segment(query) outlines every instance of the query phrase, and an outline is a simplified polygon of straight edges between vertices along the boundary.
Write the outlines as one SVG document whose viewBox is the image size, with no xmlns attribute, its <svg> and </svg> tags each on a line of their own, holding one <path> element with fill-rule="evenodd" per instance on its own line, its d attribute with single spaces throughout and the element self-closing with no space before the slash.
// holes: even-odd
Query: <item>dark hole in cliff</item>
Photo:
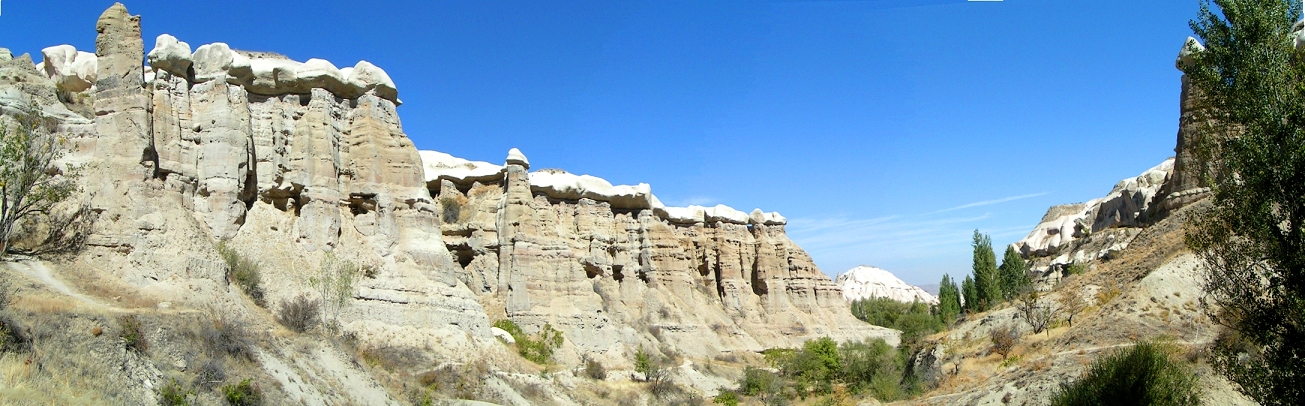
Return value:
<svg viewBox="0 0 1305 406">
<path fill-rule="evenodd" d="M 365 214 L 376 209 L 377 203 L 374 195 L 358 194 L 350 195 L 349 205 L 351 213 L 355 216 L 362 214 Z"/>
<path fill-rule="evenodd" d="M 310 101 L 311 101 L 311 95 L 309 94 L 299 95 L 299 104 L 302 106 L 308 106 Z"/>
<path fill-rule="evenodd" d="M 461 267 L 465 269 L 473 260 L 475 255 L 473 250 L 468 247 L 458 247 L 453 250 L 453 253 L 457 261 Z"/>
<path fill-rule="evenodd" d="M 602 269 L 594 264 L 588 263 L 584 264 L 586 274 L 588 278 L 592 279 L 602 274 Z"/>
<path fill-rule="evenodd" d="M 765 280 L 761 278 L 758 266 L 758 262 L 754 260 L 751 271 L 751 278 L 753 293 L 759 296 L 766 295 L 768 292 L 768 287 Z"/>
<path fill-rule="evenodd" d="M 618 282 L 623 281 L 624 277 L 623 270 L 623 265 L 612 265 L 613 278 Z"/>
<path fill-rule="evenodd" d="M 644 283 L 648 283 L 649 281 L 648 272 L 641 270 L 637 273 L 639 279 Z"/>
</svg>

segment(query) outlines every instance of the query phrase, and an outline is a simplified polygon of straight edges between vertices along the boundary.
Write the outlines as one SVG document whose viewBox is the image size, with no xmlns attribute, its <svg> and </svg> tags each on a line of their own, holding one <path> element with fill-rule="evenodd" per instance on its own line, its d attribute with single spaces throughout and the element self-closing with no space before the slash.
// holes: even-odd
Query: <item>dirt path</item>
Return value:
<svg viewBox="0 0 1305 406">
<path fill-rule="evenodd" d="M 74 298 L 87 305 L 98 308 L 110 308 L 115 307 L 104 303 L 94 298 L 75 291 L 69 286 L 61 280 L 57 278 L 49 268 L 42 262 L 37 260 L 23 259 L 0 262 L 0 265 L 19 273 L 40 281 L 47 287 L 61 294 Z"/>
</svg>

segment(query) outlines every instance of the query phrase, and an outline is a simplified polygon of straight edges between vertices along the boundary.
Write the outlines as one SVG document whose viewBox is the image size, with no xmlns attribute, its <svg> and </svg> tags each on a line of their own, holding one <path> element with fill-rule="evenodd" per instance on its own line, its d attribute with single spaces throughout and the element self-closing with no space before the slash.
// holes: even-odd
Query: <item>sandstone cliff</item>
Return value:
<svg viewBox="0 0 1305 406">
<path fill-rule="evenodd" d="M 269 308 L 305 292 L 318 262 L 329 252 L 377 270 L 360 281 L 340 324 L 366 346 L 411 346 L 449 360 L 468 360 L 502 346 L 490 338 L 490 321 L 510 318 L 531 333 L 550 323 L 565 333 L 566 342 L 557 359 L 571 366 L 590 356 L 618 366 L 631 362 L 634 349 L 644 346 L 697 358 L 791 346 L 821 335 L 841 340 L 884 337 L 895 343 L 896 331 L 866 325 L 852 317 L 833 283 L 785 233 L 786 220 L 776 213 L 746 213 L 726 207 L 664 207 L 645 185 L 616 187 L 599 178 L 551 170 L 530 172 L 526 156 L 513 149 L 502 166 L 470 162 L 434 152 L 419 152 L 401 128 L 397 87 L 384 71 L 364 60 L 342 69 L 320 58 L 300 63 L 274 54 L 244 52 L 219 42 L 194 48 L 165 33 L 146 54 L 138 17 L 118 3 L 104 12 L 96 25 L 95 54 L 64 46 L 46 48 L 42 64 L 0 51 L 0 108 L 8 115 L 35 101 L 75 149 L 65 163 L 84 165 L 81 200 L 97 215 L 83 251 L 57 264 L 77 275 L 102 275 L 134 295 L 189 308 L 210 309 L 240 317 L 264 317 L 228 281 L 214 246 L 220 240 L 261 264 Z"/>
</svg>

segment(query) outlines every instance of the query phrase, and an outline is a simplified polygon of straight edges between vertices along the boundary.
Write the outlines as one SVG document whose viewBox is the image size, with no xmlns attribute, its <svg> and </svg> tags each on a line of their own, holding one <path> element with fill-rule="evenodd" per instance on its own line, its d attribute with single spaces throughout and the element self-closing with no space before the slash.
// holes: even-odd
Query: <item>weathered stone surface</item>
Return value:
<svg viewBox="0 0 1305 406">
<path fill-rule="evenodd" d="M 166 71 L 177 77 L 187 78 L 192 64 L 192 54 L 190 45 L 185 42 L 181 42 L 176 38 L 168 34 L 162 34 L 157 37 L 155 46 L 147 56 L 149 65 L 156 69 Z"/>
<path fill-rule="evenodd" d="M 91 89 L 97 78 L 97 57 L 93 53 L 77 51 L 72 45 L 59 45 L 42 49 L 43 60 L 42 67 L 45 73 L 62 91 L 74 93 L 81 92 Z"/>
</svg>

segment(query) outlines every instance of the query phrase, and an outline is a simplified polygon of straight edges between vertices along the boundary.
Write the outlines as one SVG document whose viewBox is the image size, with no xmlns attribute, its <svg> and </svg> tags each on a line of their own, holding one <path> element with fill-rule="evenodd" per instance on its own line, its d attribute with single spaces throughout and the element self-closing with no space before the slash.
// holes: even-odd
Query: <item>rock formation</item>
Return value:
<svg viewBox="0 0 1305 406">
<path fill-rule="evenodd" d="M 918 300 L 923 303 L 936 304 L 938 299 L 920 287 L 910 285 L 898 278 L 890 272 L 876 267 L 861 265 L 838 275 L 835 281 L 842 292 L 842 297 L 849 302 L 857 300 L 873 298 L 887 298 L 906 303 L 911 303 Z"/>
<path fill-rule="evenodd" d="M 785 233 L 786 220 L 777 213 L 743 212 L 727 207 L 666 207 L 652 195 L 650 185 L 613 185 L 601 178 L 552 170 L 530 172 L 527 157 L 513 148 L 503 165 L 467 161 L 434 151 L 418 151 L 400 126 L 398 88 L 384 71 L 365 60 L 342 69 L 320 58 L 300 63 L 275 54 L 244 52 L 221 43 L 192 46 L 164 33 L 147 54 L 140 33 L 141 19 L 117 3 L 99 17 L 95 55 L 65 46 L 47 48 L 40 66 L 25 57 L 0 57 L 0 110 L 10 114 L 35 100 L 76 148 L 66 163 L 85 164 L 84 198 L 98 218 L 76 265 L 107 272 L 131 285 L 173 301 L 197 307 L 237 308 L 242 297 L 232 288 L 213 246 L 220 241 L 263 264 L 267 302 L 273 306 L 310 289 L 307 282 L 326 253 L 359 262 L 371 269 L 341 317 L 341 327 L 365 341 L 437 342 L 454 356 L 468 356 L 476 346 L 491 345 L 490 320 L 510 318 L 530 333 L 550 323 L 566 334 L 562 362 L 578 362 L 581 356 L 607 357 L 617 363 L 628 362 L 634 349 L 646 343 L 695 356 L 793 346 L 813 337 L 830 336 L 839 340 L 884 337 L 895 343 L 896 332 L 864 324 L 851 316 L 837 287 Z"/>
</svg>

